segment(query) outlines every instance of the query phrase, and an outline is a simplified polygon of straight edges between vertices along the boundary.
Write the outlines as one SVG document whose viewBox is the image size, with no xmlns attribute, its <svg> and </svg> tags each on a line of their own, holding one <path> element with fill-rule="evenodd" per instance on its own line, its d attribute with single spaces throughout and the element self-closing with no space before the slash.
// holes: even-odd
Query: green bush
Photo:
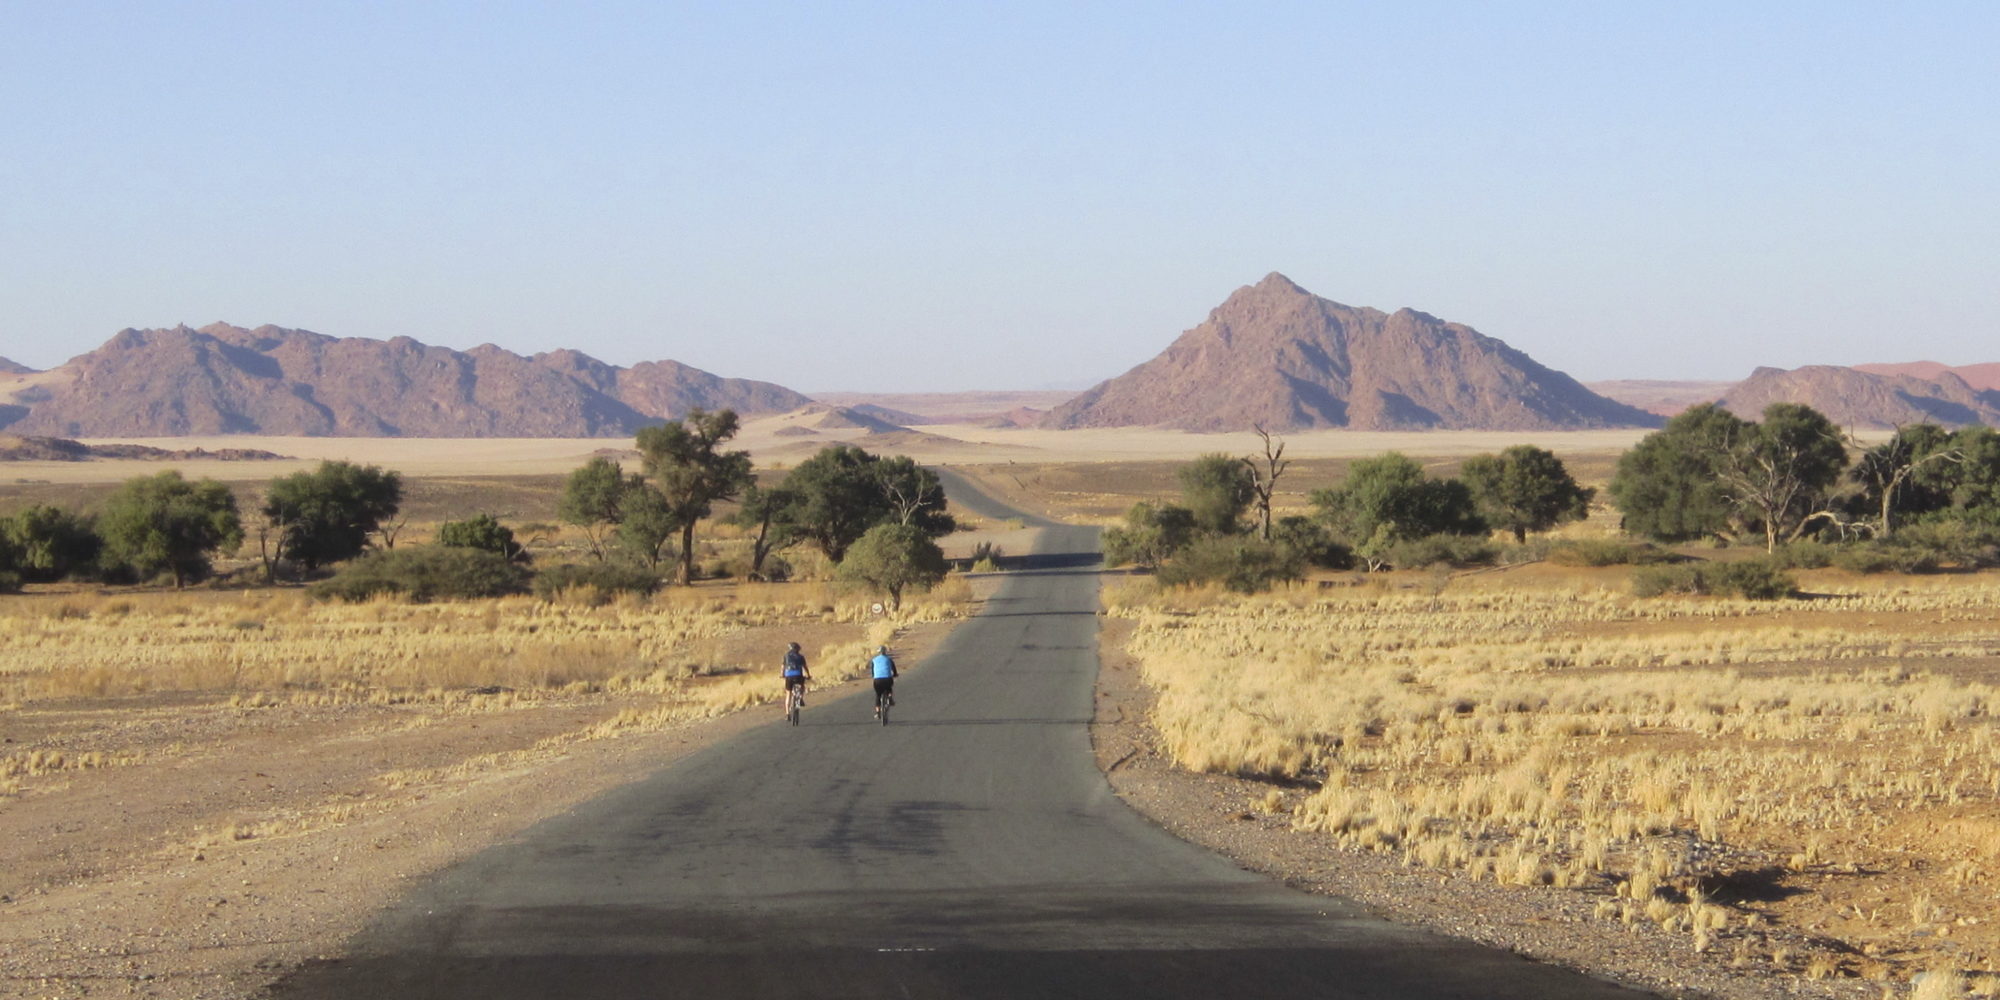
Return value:
<svg viewBox="0 0 2000 1000">
<path fill-rule="evenodd" d="M 1279 520 L 1273 525 L 1272 540 L 1275 544 L 1293 551 L 1308 564 L 1324 569 L 1341 570 L 1351 569 L 1354 565 L 1354 554 L 1351 549 L 1334 538 L 1330 529 L 1322 522 L 1313 518 L 1301 516 L 1289 516 Z"/>
<path fill-rule="evenodd" d="M 1933 572 L 1941 565 L 1935 552 L 1893 543 L 1867 543 L 1841 549 L 1834 556 L 1833 565 L 1851 572 L 1873 574 L 1894 572 L 1908 574 Z"/>
<path fill-rule="evenodd" d="M 1732 595 L 1754 600 L 1770 600 L 1791 596 L 1797 592 L 1795 581 L 1771 560 L 1759 558 L 1723 563 L 1661 564 L 1641 567 L 1634 572 L 1632 580 L 1633 591 L 1637 596 L 1652 597 L 1671 593 Z"/>
<path fill-rule="evenodd" d="M 1698 565 L 1690 564 L 1664 564 L 1641 567 L 1634 572 L 1632 579 L 1633 592 L 1639 597 L 1653 597 L 1671 593 L 1694 594 L 1706 593 L 1705 581 Z"/>
<path fill-rule="evenodd" d="M 1397 569 L 1416 569 L 1437 566 L 1463 567 L 1494 564 L 1500 554 L 1500 546 L 1485 537 L 1447 534 L 1435 534 L 1397 542 L 1386 548 L 1386 562 Z"/>
<path fill-rule="evenodd" d="M 10 571 L 0 570 L 0 593 L 18 593 L 21 587 L 21 576 L 17 573 Z"/>
<path fill-rule="evenodd" d="M 1613 539 L 1575 539 L 1556 543 L 1549 548 L 1548 558 L 1551 563 L 1568 566 L 1601 567 L 1619 565 L 1653 565 L 1674 560 L 1674 555 L 1650 543 L 1634 543 Z"/>
<path fill-rule="evenodd" d="M 1297 552 L 1286 547 L 1243 536 L 1215 536 L 1202 539 L 1188 546 L 1158 571 L 1160 583 L 1171 586 L 1217 582 L 1234 592 L 1253 593 L 1265 590 L 1277 583 L 1301 579 L 1305 561 Z"/>
<path fill-rule="evenodd" d="M 1778 548 L 1771 558 L 1775 564 L 1782 568 L 1817 569 L 1833 565 L 1840 551 L 1839 547 L 1827 543 L 1811 540 L 1801 540 L 1792 542 Z"/>
<path fill-rule="evenodd" d="M 408 547 L 369 553 L 342 566 L 333 577 L 312 586 L 314 595 L 350 601 L 362 601 L 380 594 L 399 594 L 416 603 L 444 599 L 488 597 L 526 591 L 529 572 L 498 553 L 476 548 L 437 545 Z"/>
<path fill-rule="evenodd" d="M 1708 578 L 1710 589 L 1719 594 L 1733 595 L 1754 600 L 1773 600 L 1797 594 L 1796 582 L 1770 559 L 1748 559 L 1731 562 L 1711 564 L 1704 568 L 1704 575 Z"/>
<path fill-rule="evenodd" d="M 1951 564 L 1970 569 L 1992 565 L 2000 561 L 2000 530 L 1989 524 L 1961 517 L 1929 519 L 1903 527 L 1883 544 L 1930 554 L 1937 564 Z"/>
<path fill-rule="evenodd" d="M 525 550 L 515 539 L 514 532 L 500 523 L 489 514 L 481 513 L 467 520 L 445 522 L 440 528 L 437 540 L 440 546 L 473 549 L 492 552 L 510 560 L 524 558 Z"/>
<path fill-rule="evenodd" d="M 657 573 L 647 568 L 627 563 L 608 562 L 553 566 L 537 572 L 532 583 L 535 596 L 548 600 L 567 591 L 588 587 L 603 595 L 622 593 L 651 594 L 661 586 L 662 581 Z"/>
</svg>

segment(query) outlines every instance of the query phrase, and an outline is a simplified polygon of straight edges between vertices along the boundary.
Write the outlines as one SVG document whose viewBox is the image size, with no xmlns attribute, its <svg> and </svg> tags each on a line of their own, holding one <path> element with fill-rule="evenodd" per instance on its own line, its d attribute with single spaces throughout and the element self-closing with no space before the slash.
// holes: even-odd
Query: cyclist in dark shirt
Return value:
<svg viewBox="0 0 2000 1000">
<path fill-rule="evenodd" d="M 791 641 L 783 658 L 783 674 L 785 689 L 788 694 L 794 687 L 798 689 L 799 705 L 804 706 L 804 696 L 811 677 L 807 662 L 801 651 L 799 643 Z"/>
</svg>

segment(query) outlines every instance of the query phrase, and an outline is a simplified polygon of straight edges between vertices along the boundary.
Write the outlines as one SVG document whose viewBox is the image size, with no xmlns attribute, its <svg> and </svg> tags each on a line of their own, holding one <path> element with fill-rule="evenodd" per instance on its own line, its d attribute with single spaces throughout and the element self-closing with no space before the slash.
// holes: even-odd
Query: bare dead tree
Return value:
<svg viewBox="0 0 2000 1000">
<path fill-rule="evenodd" d="M 1253 430 L 1261 439 L 1263 446 L 1262 465 L 1253 456 L 1240 459 L 1252 475 L 1252 489 L 1261 520 L 1261 538 L 1266 542 L 1270 541 L 1272 526 L 1272 500 L 1276 483 L 1291 463 L 1282 458 L 1286 444 L 1281 438 L 1274 441 L 1273 435 L 1260 424 L 1253 424 Z"/>
</svg>

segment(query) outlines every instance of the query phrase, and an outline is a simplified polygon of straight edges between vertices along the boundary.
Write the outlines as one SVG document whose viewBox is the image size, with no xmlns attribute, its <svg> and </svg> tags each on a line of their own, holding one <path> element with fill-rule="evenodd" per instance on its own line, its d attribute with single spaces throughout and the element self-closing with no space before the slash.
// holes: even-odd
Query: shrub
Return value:
<svg viewBox="0 0 2000 1000">
<path fill-rule="evenodd" d="M 1580 539 L 1556 543 L 1550 547 L 1548 559 L 1555 564 L 1568 566 L 1602 567 L 1617 565 L 1651 565 L 1669 561 L 1674 558 L 1672 554 L 1650 543 L 1634 543 L 1613 539 Z"/>
<path fill-rule="evenodd" d="M 652 594 L 662 583 L 658 574 L 647 568 L 625 563 L 611 563 L 570 564 L 550 567 L 537 573 L 533 581 L 533 593 L 544 600 L 552 599 L 566 591 L 587 587 L 605 595 L 620 593 Z"/>
<path fill-rule="evenodd" d="M 1354 568 L 1354 555 L 1351 549 L 1334 538 L 1331 531 L 1323 522 L 1305 516 L 1291 516 L 1280 519 L 1273 526 L 1271 541 L 1294 552 L 1308 564 L 1325 569 L 1344 570 Z"/>
<path fill-rule="evenodd" d="M 1925 520 L 1902 528 L 1883 544 L 1929 554 L 1937 564 L 1952 564 L 1967 568 L 1976 568 L 1993 564 L 2000 559 L 2000 531 L 1991 525 L 1960 517 Z"/>
<path fill-rule="evenodd" d="M 525 550 L 515 539 L 514 532 L 501 524 L 489 514 L 481 513 L 467 520 L 446 522 L 439 528 L 438 545 L 448 547 L 467 548 L 495 553 L 509 560 L 525 558 Z"/>
<path fill-rule="evenodd" d="M 1397 569 L 1413 569 L 1437 566 L 1462 567 L 1493 564 L 1500 554 L 1500 547 L 1488 538 L 1467 535 L 1433 534 L 1394 543 L 1385 550 L 1386 561 Z"/>
<path fill-rule="evenodd" d="M 1703 569 L 1711 588 L 1716 593 L 1733 595 L 1754 600 L 1772 600 L 1794 595 L 1797 591 L 1796 582 L 1768 557 L 1709 565 Z"/>
<path fill-rule="evenodd" d="M 1706 593 L 1705 581 L 1698 565 L 1691 564 L 1666 564 L 1642 567 L 1635 571 L 1632 578 L 1633 593 L 1641 597 L 1651 597 L 1672 593 L 1697 594 Z"/>
<path fill-rule="evenodd" d="M 382 594 L 399 594 L 416 603 L 442 599 L 489 597 L 526 591 L 529 572 L 500 554 L 476 548 L 437 545 L 408 547 L 369 553 L 341 567 L 335 576 L 312 587 L 314 595 L 358 602 Z"/>
<path fill-rule="evenodd" d="M 1297 552 L 1286 547 L 1243 536 L 1214 536 L 1195 542 L 1159 570 L 1161 583 L 1172 586 L 1215 582 L 1237 593 L 1253 593 L 1268 589 L 1275 583 L 1296 580 L 1303 576 L 1304 560 Z"/>
<path fill-rule="evenodd" d="M 1776 565 L 1782 568 L 1815 569 L 1826 567 L 1833 564 L 1840 550 L 1835 545 L 1811 540 L 1801 540 L 1792 542 L 1778 548 L 1771 558 Z"/>
<path fill-rule="evenodd" d="M 1769 600 L 1790 596 L 1796 593 L 1796 582 L 1771 560 L 1761 558 L 1725 563 L 1697 563 L 1653 565 L 1639 568 L 1633 575 L 1633 591 L 1637 596 L 1650 597 L 1671 593 L 1732 595 L 1754 600 Z"/>
<path fill-rule="evenodd" d="M 1840 549 L 1834 556 L 1833 565 L 1852 572 L 1867 574 L 1894 572 L 1910 574 L 1933 572 L 1939 567 L 1939 560 L 1934 552 L 1894 543 L 1868 543 Z"/>
</svg>

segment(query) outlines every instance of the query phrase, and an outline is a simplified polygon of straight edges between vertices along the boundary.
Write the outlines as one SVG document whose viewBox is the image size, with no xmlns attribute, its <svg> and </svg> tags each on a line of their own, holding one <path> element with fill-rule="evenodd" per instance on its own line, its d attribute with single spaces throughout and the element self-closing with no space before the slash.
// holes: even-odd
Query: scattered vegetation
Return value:
<svg viewBox="0 0 2000 1000">
<path fill-rule="evenodd" d="M 1137 582 L 1106 592 L 1111 613 L 1135 622 L 1129 647 L 1157 695 L 1154 720 L 1172 757 L 1184 768 L 1263 780 L 1255 809 L 1288 815 L 1298 832 L 1470 878 L 1593 893 L 1599 919 L 1656 924 L 1684 937 L 1691 949 L 1757 953 L 1798 946 L 1766 937 L 1763 926 L 1809 912 L 1825 948 L 1781 957 L 1785 966 L 1826 976 L 1907 976 L 1940 959 L 1957 968 L 1992 968 L 2000 958 L 2000 935 L 1984 929 L 2000 873 L 2000 828 L 1991 811 L 2000 787 L 2000 691 L 1990 679 L 2000 653 L 1993 631 L 2000 586 L 1983 577 L 1937 578 L 1925 586 L 1860 584 L 1802 606 L 1715 596 L 1698 602 L 1646 601 L 1592 585 L 1524 587 L 1491 577 L 1441 590 L 1380 585 L 1338 590 L 1295 588 L 1254 596 Z M 1763 559 L 1703 566 L 1730 588 L 1754 592 L 1783 574 Z M 1901 910 L 1883 907 L 1884 896 L 1915 901 Z"/>
</svg>

